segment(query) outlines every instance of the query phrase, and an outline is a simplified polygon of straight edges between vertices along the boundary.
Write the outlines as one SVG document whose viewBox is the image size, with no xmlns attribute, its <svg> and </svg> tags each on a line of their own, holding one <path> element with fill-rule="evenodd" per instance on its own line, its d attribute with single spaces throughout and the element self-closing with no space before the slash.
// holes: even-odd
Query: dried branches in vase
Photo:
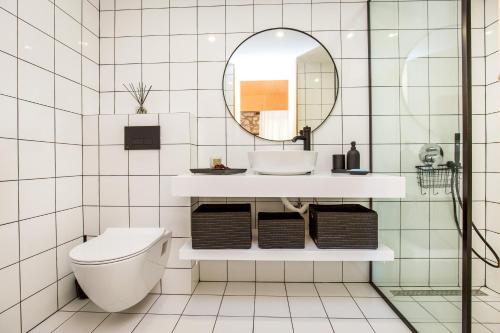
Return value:
<svg viewBox="0 0 500 333">
<path fill-rule="evenodd" d="M 137 109 L 137 114 L 146 114 L 147 112 L 146 107 L 145 109 L 144 104 L 151 90 L 152 86 L 152 85 L 147 88 L 147 87 L 143 82 L 139 82 L 137 87 L 130 83 L 128 85 L 122 84 L 125 88 L 132 96 L 137 102 L 139 105 Z"/>
</svg>

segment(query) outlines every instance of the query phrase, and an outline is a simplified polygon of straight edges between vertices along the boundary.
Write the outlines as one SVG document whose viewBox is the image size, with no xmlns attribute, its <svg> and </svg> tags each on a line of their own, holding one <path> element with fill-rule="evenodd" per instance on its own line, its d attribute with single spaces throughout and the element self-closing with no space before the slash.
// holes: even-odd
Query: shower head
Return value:
<svg viewBox="0 0 500 333">
<path fill-rule="evenodd" d="M 454 152 L 454 160 L 456 166 L 460 165 L 460 146 L 461 134 L 459 133 L 455 133 L 455 137 Z"/>
</svg>

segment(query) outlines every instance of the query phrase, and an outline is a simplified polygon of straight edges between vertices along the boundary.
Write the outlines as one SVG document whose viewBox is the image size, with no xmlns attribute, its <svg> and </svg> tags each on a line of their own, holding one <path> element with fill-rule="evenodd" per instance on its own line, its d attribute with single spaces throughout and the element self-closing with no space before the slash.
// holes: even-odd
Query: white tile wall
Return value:
<svg viewBox="0 0 500 333">
<path fill-rule="evenodd" d="M 0 104 L 2 111 L 0 122 L 0 148 L 4 161 L 0 175 L 0 236 L 3 246 L 0 258 L 0 332 L 26 332 L 70 301 L 75 297 L 73 274 L 69 269 L 58 275 L 57 262 L 67 257 L 68 245 L 76 245 L 72 241 L 80 242 L 83 234 L 82 191 L 82 110 L 97 109 L 95 101 L 98 96 L 98 77 L 91 71 L 98 72 L 98 32 L 95 25 L 99 16 L 99 10 L 86 0 L 64 1 L 32 0 L 0 1 L 0 18 L 3 35 L 0 41 L 0 66 L 4 79 L 0 85 Z"/>
<path fill-rule="evenodd" d="M 346 143 L 357 139 L 363 152 L 363 165 L 368 166 L 368 136 L 367 38 L 366 1 L 339 3 L 334 1 L 291 3 L 283 2 L 239 3 L 208 2 L 201 3 L 181 1 L 170 1 L 170 8 L 162 4 L 143 2 L 143 9 L 138 5 L 115 8 L 111 0 L 101 4 L 100 57 L 101 110 L 93 112 L 96 116 L 84 120 L 84 150 L 92 159 L 85 174 L 94 175 L 98 163 L 100 219 L 95 217 L 96 209 L 85 221 L 85 229 L 102 232 L 104 226 L 159 223 L 173 231 L 177 243 L 189 236 L 190 202 L 169 196 L 169 177 L 186 171 L 189 166 L 206 167 L 210 156 L 219 155 L 232 166 L 246 166 L 246 153 L 251 150 L 266 148 L 286 149 L 290 143 L 274 145 L 268 141 L 253 138 L 236 125 L 225 109 L 220 84 L 225 61 L 238 44 L 252 33 L 266 28 L 286 26 L 301 29 L 312 34 L 325 44 L 345 74 L 340 84 L 346 99 L 339 98 L 336 108 L 321 131 L 314 133 L 314 149 L 320 151 L 321 168 L 330 170 L 330 154 L 347 150 Z M 122 128 L 133 120 L 124 114 L 134 114 L 133 100 L 123 90 L 122 84 L 141 79 L 154 86 L 147 107 L 154 116 L 148 124 L 160 124 L 162 148 L 159 153 L 124 152 L 121 147 L 123 136 Z M 242 281 L 275 279 L 285 281 L 285 264 L 271 263 L 273 276 L 258 267 L 269 263 L 235 263 L 200 263 L 201 280 L 238 280 Z M 368 265 L 309 263 L 302 269 L 287 269 L 287 277 L 291 280 L 311 280 L 313 276 L 322 281 L 368 281 Z M 179 262 L 172 258 L 167 266 L 165 282 L 181 276 L 187 277 L 188 281 L 175 281 L 175 286 L 162 284 L 163 291 L 172 292 L 177 287 L 186 288 L 193 274 L 178 269 Z M 145 222 L 140 222 L 139 213 L 146 213 Z M 252 199 L 253 203 L 265 208 L 259 199 Z M 215 43 L 207 43 L 209 35 L 215 37 Z M 154 190 L 144 193 L 144 186 Z M 89 185 L 89 191 L 95 191 L 94 185 Z M 275 209 L 284 209 L 278 202 Z M 359 131 L 360 125 L 367 131 Z M 91 227 L 89 223 L 101 225 Z"/>
<path fill-rule="evenodd" d="M 484 0 L 484 17 L 480 17 L 483 21 L 481 27 L 485 28 L 481 30 L 484 34 L 485 46 L 484 52 L 485 66 L 481 69 L 485 71 L 485 116 L 484 120 L 485 124 L 482 128 L 485 129 L 485 146 L 486 174 L 485 181 L 486 193 L 485 197 L 486 233 L 486 237 L 498 253 L 500 241 L 500 218 L 499 220 L 500 196 L 498 186 L 500 180 L 498 176 L 498 157 L 500 153 L 499 139 L 498 135 L 500 115 L 499 92 L 500 84 L 498 80 L 498 40 L 497 35 L 498 21 L 497 8 L 498 4 L 494 1 Z M 498 292 L 500 291 L 500 274 L 497 269 L 486 266 L 486 285 L 490 288 Z M 488 258 L 493 259 L 492 255 L 486 252 Z"/>
<path fill-rule="evenodd" d="M 90 165 L 83 170 L 84 178 L 83 188 L 84 206 L 85 234 L 93 236 L 100 234 L 108 227 L 165 227 L 173 232 L 173 243 L 161 289 L 165 293 L 184 293 L 192 291 L 193 281 L 197 282 L 198 278 L 191 262 L 180 261 L 176 252 L 190 234 L 189 228 L 191 205 L 190 200 L 171 197 L 169 179 L 174 175 L 187 172 L 191 165 L 195 165 L 196 161 L 192 157 L 192 150 L 196 151 L 193 136 L 191 123 L 195 123 L 196 119 L 191 113 L 154 113 L 146 115 L 99 115 L 96 111 L 94 115 L 84 116 L 84 151 L 87 151 L 93 162 L 86 160 Z M 161 125 L 161 151 L 124 151 L 123 127 L 129 125 Z"/>
</svg>

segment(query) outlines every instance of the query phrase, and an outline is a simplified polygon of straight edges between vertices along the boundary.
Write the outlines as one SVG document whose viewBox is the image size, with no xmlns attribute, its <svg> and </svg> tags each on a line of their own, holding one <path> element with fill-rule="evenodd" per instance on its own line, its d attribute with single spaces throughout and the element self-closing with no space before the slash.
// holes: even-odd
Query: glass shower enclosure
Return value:
<svg viewBox="0 0 500 333">
<path fill-rule="evenodd" d="M 497 27 L 488 13 L 492 6 L 490 0 L 415 0 L 407 1 L 369 1 L 371 106 L 371 165 L 373 172 L 400 175 L 406 178 L 406 197 L 400 200 L 373 200 L 372 206 L 379 214 L 379 240 L 395 250 L 394 262 L 373 263 L 371 267 L 372 284 L 415 332 L 491 332 L 495 319 L 486 318 L 482 313 L 496 314 L 488 301 L 498 296 L 487 278 L 490 267 L 478 257 L 484 257 L 492 263 L 496 260 L 480 238 L 488 234 L 485 211 L 487 203 L 486 187 L 487 171 L 485 166 L 487 141 L 484 134 L 487 120 L 488 75 L 486 71 L 488 31 Z M 472 220 L 477 225 L 478 233 L 472 232 Z M 471 29 L 471 6 L 474 14 L 474 25 Z M 473 243 L 476 255 L 470 250 Z"/>
</svg>

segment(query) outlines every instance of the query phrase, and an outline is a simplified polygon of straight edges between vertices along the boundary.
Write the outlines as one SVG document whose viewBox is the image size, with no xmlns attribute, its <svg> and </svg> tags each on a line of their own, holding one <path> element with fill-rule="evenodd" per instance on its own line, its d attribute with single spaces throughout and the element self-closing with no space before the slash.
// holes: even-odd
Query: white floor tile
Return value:
<svg viewBox="0 0 500 333">
<path fill-rule="evenodd" d="M 62 311 L 78 311 L 88 304 L 90 300 L 88 299 L 82 299 L 76 298 L 65 306 L 63 307 Z"/>
<path fill-rule="evenodd" d="M 372 333 L 374 332 L 366 319 L 330 319 L 335 333 Z"/>
<path fill-rule="evenodd" d="M 286 287 L 287 295 L 290 296 L 318 296 L 318 294 L 314 285 L 314 283 L 286 283 Z"/>
<path fill-rule="evenodd" d="M 395 333 L 412 333 L 408 328 L 401 320 L 397 319 L 368 319 L 370 324 L 376 333 L 388 333 L 386 332 Z"/>
<path fill-rule="evenodd" d="M 149 294 L 141 301 L 135 305 L 125 310 L 121 311 L 121 313 L 132 314 L 147 313 L 150 309 L 153 304 L 158 299 L 160 295 L 156 294 Z M 106 313 L 106 311 L 101 308 L 91 301 L 90 301 L 79 311 L 88 312 L 99 312 Z"/>
<path fill-rule="evenodd" d="M 461 333 L 462 331 L 462 327 L 461 323 L 444 323 L 443 325 L 450 331 L 453 333 Z M 472 333 L 491 333 L 490 330 L 481 324 L 477 323 L 472 323 L 471 327 L 472 329 Z M 493 332 L 497 333 L 494 331 L 493 331 Z"/>
<path fill-rule="evenodd" d="M 189 301 L 183 314 L 188 315 L 205 315 L 203 316 L 218 315 L 219 307 L 223 296 L 205 295 L 193 295 Z"/>
<path fill-rule="evenodd" d="M 283 283 L 263 283 L 257 282 L 256 285 L 256 295 L 265 296 L 286 296 L 286 291 L 285 284 Z"/>
<path fill-rule="evenodd" d="M 371 285 L 367 283 L 345 283 L 345 285 L 349 292 L 352 297 L 380 297 L 379 295 Z"/>
<path fill-rule="evenodd" d="M 259 317 L 255 317 L 254 322 L 254 333 L 293 333 L 292 323 L 290 318 L 275 318 Z"/>
<path fill-rule="evenodd" d="M 329 318 L 365 318 L 354 301 L 351 297 L 322 297 L 322 300 Z"/>
<path fill-rule="evenodd" d="M 62 324 L 72 316 L 75 314 L 72 312 L 67 312 L 59 311 L 54 314 L 41 323 L 29 332 L 32 333 L 42 333 L 51 332 L 61 325 Z"/>
<path fill-rule="evenodd" d="M 406 327 L 395 315 L 382 299 L 373 295 L 366 284 L 348 284 L 347 288 L 341 283 L 270 283 L 237 282 L 221 283 L 202 282 L 197 289 L 197 294 L 189 295 L 165 295 L 151 294 L 138 304 L 121 313 L 106 313 L 90 301 L 74 300 L 65 307 L 66 311 L 58 312 L 38 326 L 33 332 L 38 333 L 47 333 L 57 328 L 56 333 L 132 333 L 299 333 L 356 333 L 407 332 Z M 423 321 L 433 319 L 417 302 L 398 302 L 402 311 L 408 313 L 410 318 Z M 459 310 L 450 302 L 424 302 L 426 306 L 433 308 L 438 304 L 445 304 Z M 431 332 L 432 324 L 424 321 L 420 327 L 423 332 Z M 437 313 L 444 318 L 449 318 L 446 311 L 438 308 Z M 366 295 L 354 299 L 349 296 L 349 291 L 356 295 Z M 499 328 L 491 325 L 490 330 L 495 333 Z M 456 324 L 451 324 L 449 330 L 454 331 Z M 368 322 L 364 315 L 372 319 Z M 483 333 L 476 329 L 473 333 Z M 431 333 L 441 333 L 439 330 Z"/>
<path fill-rule="evenodd" d="M 477 296 L 478 299 L 485 302 L 500 302 L 500 296 L 492 295 L 488 295 L 490 296 Z"/>
<path fill-rule="evenodd" d="M 226 286 L 226 282 L 199 282 L 194 292 L 194 294 L 215 295 L 223 295 Z"/>
<path fill-rule="evenodd" d="M 88 333 L 94 330 L 109 314 L 102 313 L 78 312 L 63 324 L 56 330 L 53 332 L 60 333 Z"/>
<path fill-rule="evenodd" d="M 491 306 L 486 303 L 482 302 L 472 302 L 472 317 L 476 320 L 481 323 L 500 324 L 500 312 Z"/>
<path fill-rule="evenodd" d="M 293 317 L 307 317 L 311 318 L 320 317 L 327 317 L 321 301 L 319 297 L 289 297 L 288 299 L 291 315 Z"/>
<path fill-rule="evenodd" d="M 159 314 L 182 314 L 182 313 L 188 302 L 190 297 L 189 295 L 161 295 L 153 305 L 148 313 Z"/>
<path fill-rule="evenodd" d="M 174 333 L 211 333 L 213 329 L 215 323 L 216 317 L 214 316 L 182 316 L 178 322 L 174 330 Z"/>
<path fill-rule="evenodd" d="M 107 312 L 99 307 L 94 303 L 91 301 L 90 301 L 79 311 L 86 312 L 98 312 L 107 313 Z"/>
<path fill-rule="evenodd" d="M 253 317 L 217 317 L 217 319 L 213 333 L 236 333 L 234 332 L 243 333 L 252 333 L 253 327 Z"/>
<path fill-rule="evenodd" d="M 496 310 L 500 311 L 500 302 L 487 302 L 490 306 L 494 307 Z"/>
<path fill-rule="evenodd" d="M 490 333 L 490 330 L 485 326 L 481 324 L 477 323 L 477 324 L 474 323 L 470 326 L 472 326 L 472 333 Z"/>
<path fill-rule="evenodd" d="M 457 322 L 457 323 L 461 322 L 461 311 L 456 307 L 452 304 L 448 302 L 420 302 L 421 305 L 429 312 L 440 322 L 445 322 L 450 323 Z"/>
<path fill-rule="evenodd" d="M 443 324 L 439 323 L 413 323 L 412 321 L 413 326 L 417 329 L 419 333 L 448 333 L 450 332 Z"/>
<path fill-rule="evenodd" d="M 171 333 L 173 330 L 179 318 L 179 315 L 163 315 L 147 314 L 139 324 L 133 333 L 159 333 L 157 332 L 166 333 Z"/>
<path fill-rule="evenodd" d="M 361 310 L 364 314 L 366 318 L 381 318 L 385 319 L 398 318 L 398 317 L 387 304 L 382 298 L 355 298 L 355 300 Z"/>
<path fill-rule="evenodd" d="M 266 296 L 256 296 L 255 301 L 255 316 L 270 317 L 290 317 L 288 302 L 286 297 Z"/>
<path fill-rule="evenodd" d="M 127 333 L 132 332 L 139 322 L 144 316 L 144 314 L 132 314 L 112 313 L 92 332 L 99 333 Z"/>
<path fill-rule="evenodd" d="M 461 302 L 462 298 L 462 296 L 460 295 L 456 296 L 443 296 L 445 300 L 452 302 Z M 479 301 L 481 300 L 476 300 L 473 298 L 472 297 L 472 301 Z"/>
<path fill-rule="evenodd" d="M 436 319 L 417 302 L 410 302 L 394 301 L 393 303 L 398 309 L 410 322 L 415 323 L 431 323 L 436 322 Z"/>
<path fill-rule="evenodd" d="M 498 293 L 489 288 L 485 287 L 482 287 L 479 289 L 488 295 L 493 296 L 500 296 L 500 293 Z"/>
<path fill-rule="evenodd" d="M 324 318 L 292 318 L 293 327 L 294 333 L 333 333 L 331 325 L 328 319 Z"/>
<path fill-rule="evenodd" d="M 225 295 L 242 296 L 251 296 L 255 295 L 255 293 L 256 287 L 254 282 L 228 282 L 225 291 Z"/>
<path fill-rule="evenodd" d="M 443 325 L 447 328 L 449 332 L 456 333 L 461 333 L 462 331 L 461 323 L 444 323 Z"/>
<path fill-rule="evenodd" d="M 348 291 L 346 287 L 345 287 L 343 283 L 316 283 L 315 285 L 318 292 L 320 296 L 350 296 Z"/>
<path fill-rule="evenodd" d="M 486 327 L 491 331 L 495 333 L 500 333 L 500 324 L 485 324 L 485 328 Z"/>
<path fill-rule="evenodd" d="M 157 294 L 148 294 L 142 301 L 126 310 L 122 311 L 122 313 L 135 314 L 141 313 L 143 314 L 148 312 L 151 308 L 151 307 L 159 297 L 161 295 Z"/>
<path fill-rule="evenodd" d="M 254 312 L 254 296 L 224 296 L 221 307 L 220 308 L 219 315 L 224 316 L 253 316 Z"/>
</svg>

